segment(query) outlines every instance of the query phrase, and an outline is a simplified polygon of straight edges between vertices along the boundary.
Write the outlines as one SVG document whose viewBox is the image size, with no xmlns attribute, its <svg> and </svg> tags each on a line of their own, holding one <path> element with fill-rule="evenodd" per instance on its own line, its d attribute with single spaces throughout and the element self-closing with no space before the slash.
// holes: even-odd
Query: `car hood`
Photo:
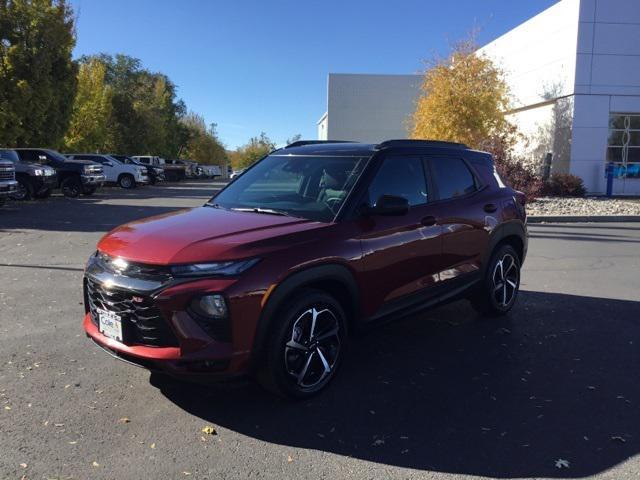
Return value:
<svg viewBox="0 0 640 480">
<path fill-rule="evenodd" d="M 64 163 L 76 164 L 85 165 L 101 165 L 97 162 L 91 161 L 90 160 L 70 159 L 66 159 Z"/>
<path fill-rule="evenodd" d="M 240 212 L 211 207 L 200 207 L 165 214 L 122 225 L 105 235 L 98 244 L 98 250 L 109 255 L 120 257 L 133 262 L 162 265 L 246 258 L 291 246 L 297 243 L 309 241 L 310 235 L 296 237 L 301 232 L 325 227 L 329 225 L 298 218 L 248 212 Z"/>
</svg>

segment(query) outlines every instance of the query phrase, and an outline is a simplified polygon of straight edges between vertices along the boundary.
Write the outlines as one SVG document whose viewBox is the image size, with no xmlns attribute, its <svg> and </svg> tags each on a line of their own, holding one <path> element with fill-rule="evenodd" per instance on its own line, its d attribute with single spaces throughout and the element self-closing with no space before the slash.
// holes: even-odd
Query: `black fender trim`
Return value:
<svg viewBox="0 0 640 480">
<path fill-rule="evenodd" d="M 517 236 L 523 242 L 523 257 L 520 262 L 523 263 L 527 250 L 527 235 L 525 226 L 520 220 L 514 220 L 499 225 L 499 226 L 494 229 L 489 238 L 488 246 L 482 258 L 482 276 L 484 277 L 486 267 L 497 245 L 506 238 L 512 236 Z"/>
<path fill-rule="evenodd" d="M 350 302 L 349 306 L 355 320 L 359 318 L 360 314 L 359 289 L 352 273 L 347 267 L 339 264 L 325 264 L 304 269 L 291 274 L 278 284 L 269 297 L 265 306 L 262 310 L 257 325 L 251 353 L 250 365 L 252 370 L 256 369 L 263 355 L 267 340 L 267 336 L 276 312 L 291 296 L 294 291 L 319 282 L 329 281 L 339 283 L 341 288 L 345 288 Z"/>
</svg>

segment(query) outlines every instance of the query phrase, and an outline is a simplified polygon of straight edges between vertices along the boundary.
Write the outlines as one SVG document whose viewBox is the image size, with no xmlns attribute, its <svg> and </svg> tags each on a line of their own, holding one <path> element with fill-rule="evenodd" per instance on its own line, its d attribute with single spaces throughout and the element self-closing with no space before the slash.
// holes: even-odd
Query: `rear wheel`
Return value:
<svg viewBox="0 0 640 480">
<path fill-rule="evenodd" d="M 470 299 L 474 308 L 481 313 L 493 316 L 505 315 L 514 305 L 519 291 L 520 279 L 520 262 L 518 254 L 511 245 L 502 245 L 494 252 L 489 263 L 482 283 Z"/>
<path fill-rule="evenodd" d="M 120 187 L 126 189 L 130 189 L 135 188 L 136 184 L 135 180 L 133 176 L 129 174 L 122 174 L 118 179 L 118 183 Z"/>
<path fill-rule="evenodd" d="M 260 380 L 263 386 L 280 395 L 293 398 L 306 398 L 323 390 L 334 377 L 342 361 L 347 340 L 346 321 L 345 313 L 339 303 L 332 297 L 321 291 L 315 290 L 304 290 L 278 311 L 278 318 L 273 319 L 273 329 L 267 348 L 267 366 L 261 373 Z"/>
<path fill-rule="evenodd" d="M 62 193 L 67 197 L 75 198 L 79 196 L 83 191 L 82 184 L 79 178 L 75 177 L 67 177 L 62 181 L 61 186 Z"/>
<path fill-rule="evenodd" d="M 29 200 L 33 198 L 34 194 L 34 188 L 32 184 L 28 179 L 22 178 L 17 178 L 17 184 L 18 182 L 16 193 L 12 194 L 12 198 L 16 200 Z"/>
</svg>

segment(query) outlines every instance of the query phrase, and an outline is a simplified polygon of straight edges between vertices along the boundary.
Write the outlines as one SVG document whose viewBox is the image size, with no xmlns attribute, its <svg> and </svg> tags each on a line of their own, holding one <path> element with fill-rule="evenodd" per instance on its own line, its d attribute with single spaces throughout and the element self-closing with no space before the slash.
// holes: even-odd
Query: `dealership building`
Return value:
<svg viewBox="0 0 640 480">
<path fill-rule="evenodd" d="M 526 161 L 539 164 L 548 152 L 553 155 L 552 171 L 572 173 L 581 177 L 590 193 L 601 194 L 606 190 L 605 168 L 609 161 L 615 164 L 614 193 L 622 195 L 640 195 L 640 0 L 562 0 L 551 7 L 483 47 L 480 52 L 492 58 L 505 72 L 514 100 L 509 116 L 527 139 L 519 146 L 519 154 Z M 421 75 L 369 75 L 329 74 L 327 110 L 318 123 L 318 138 L 376 142 L 391 138 L 403 138 L 407 136 L 409 121 L 419 94 Z"/>
</svg>

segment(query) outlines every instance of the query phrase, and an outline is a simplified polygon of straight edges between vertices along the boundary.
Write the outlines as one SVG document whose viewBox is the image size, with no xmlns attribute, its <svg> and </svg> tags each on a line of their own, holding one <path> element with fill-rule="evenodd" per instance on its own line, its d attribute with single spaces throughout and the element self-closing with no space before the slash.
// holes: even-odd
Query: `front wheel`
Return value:
<svg viewBox="0 0 640 480">
<path fill-rule="evenodd" d="M 92 186 L 94 187 L 85 187 L 82 193 L 85 196 L 90 196 L 94 194 L 96 192 L 97 188 L 98 187 Z"/>
<path fill-rule="evenodd" d="M 515 303 L 519 291 L 520 281 L 520 263 L 519 256 L 513 247 L 509 245 L 503 245 L 494 252 L 489 263 L 482 283 L 470 299 L 473 306 L 480 313 L 493 316 L 503 315 L 509 312 Z"/>
<path fill-rule="evenodd" d="M 63 194 L 67 197 L 75 198 L 79 196 L 82 192 L 83 188 L 82 189 L 82 184 L 79 178 L 75 177 L 68 177 L 63 180 L 61 184 L 61 189 Z"/>
<path fill-rule="evenodd" d="M 288 302 L 273 321 L 273 330 L 268 344 L 266 368 L 261 372 L 260 382 L 267 388 L 282 396 L 301 399 L 309 397 L 323 390 L 335 376 L 343 358 L 347 340 L 346 321 L 344 310 L 334 298 L 321 291 L 315 290 L 305 290 Z"/>
<path fill-rule="evenodd" d="M 133 176 L 129 174 L 124 174 L 119 177 L 118 182 L 119 186 L 124 189 L 130 189 L 135 188 L 136 184 L 135 180 Z"/>
<path fill-rule="evenodd" d="M 12 194 L 12 198 L 19 201 L 22 200 L 31 200 L 34 195 L 34 188 L 32 184 L 29 180 L 22 178 L 18 178 L 17 181 L 18 184 L 16 192 Z"/>
</svg>

